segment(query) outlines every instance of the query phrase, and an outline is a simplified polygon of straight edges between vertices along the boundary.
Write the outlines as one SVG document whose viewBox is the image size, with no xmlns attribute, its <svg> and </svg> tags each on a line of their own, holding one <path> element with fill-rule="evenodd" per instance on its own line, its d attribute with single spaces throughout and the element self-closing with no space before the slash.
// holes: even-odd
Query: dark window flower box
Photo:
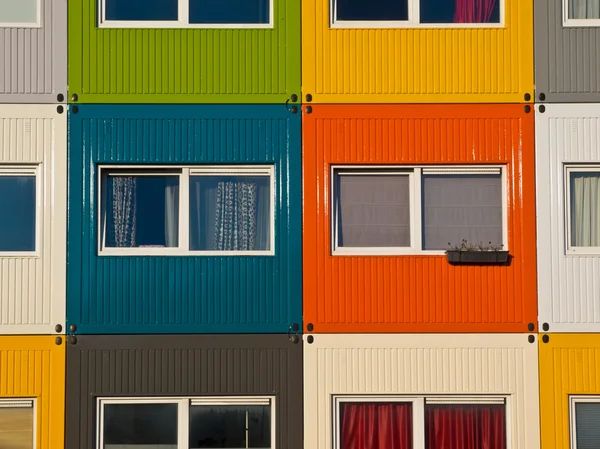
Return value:
<svg viewBox="0 0 600 449">
<path fill-rule="evenodd" d="M 451 264 L 504 264 L 508 262 L 509 252 L 507 251 L 471 251 L 449 250 L 447 252 L 447 261 Z"/>
</svg>

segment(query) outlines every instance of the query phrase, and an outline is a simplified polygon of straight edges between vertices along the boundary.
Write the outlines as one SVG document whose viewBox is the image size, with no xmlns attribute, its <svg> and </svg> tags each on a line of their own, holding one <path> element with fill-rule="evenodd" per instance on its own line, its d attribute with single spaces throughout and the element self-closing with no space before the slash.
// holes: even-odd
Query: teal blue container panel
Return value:
<svg viewBox="0 0 600 449">
<path fill-rule="evenodd" d="M 301 122 L 300 113 L 279 105 L 80 105 L 69 110 L 69 178 L 67 324 L 69 333 L 96 334 L 206 333 L 285 333 L 296 323 L 302 328 L 302 273 Z M 273 165 L 275 174 L 275 203 L 274 256 L 98 256 L 98 166 L 113 165 Z"/>
</svg>

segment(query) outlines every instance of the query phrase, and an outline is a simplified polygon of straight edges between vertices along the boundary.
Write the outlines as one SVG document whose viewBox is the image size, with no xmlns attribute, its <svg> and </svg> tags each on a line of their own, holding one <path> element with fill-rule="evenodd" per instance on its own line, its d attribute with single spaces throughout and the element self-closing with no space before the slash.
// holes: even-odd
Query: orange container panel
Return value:
<svg viewBox="0 0 600 449">
<path fill-rule="evenodd" d="M 313 105 L 303 106 L 304 196 L 304 292 L 304 323 L 306 331 L 325 333 L 421 332 L 518 332 L 536 331 L 537 325 L 534 156 L 534 112 L 524 105 Z M 502 166 L 506 175 L 506 240 L 511 257 L 508 264 L 489 266 L 449 265 L 443 252 L 437 254 L 372 256 L 368 255 L 332 255 L 331 222 L 331 166 L 340 164 L 379 165 L 383 164 L 406 165 L 485 164 Z"/>
</svg>

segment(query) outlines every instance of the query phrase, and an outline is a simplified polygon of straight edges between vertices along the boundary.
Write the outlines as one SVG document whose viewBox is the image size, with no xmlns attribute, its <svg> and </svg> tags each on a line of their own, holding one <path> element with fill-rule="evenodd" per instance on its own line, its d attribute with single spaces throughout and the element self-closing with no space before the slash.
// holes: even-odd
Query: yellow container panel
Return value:
<svg viewBox="0 0 600 449">
<path fill-rule="evenodd" d="M 308 101 L 305 95 L 310 94 L 313 102 L 322 103 L 512 103 L 533 101 L 534 74 L 533 40 L 533 0 L 504 0 L 504 24 L 493 28 L 430 28 L 356 29 L 331 28 L 330 23 L 330 0 L 302 0 L 302 80 L 303 100 Z"/>
<path fill-rule="evenodd" d="M 540 359 L 539 369 L 540 373 L 541 445 L 542 449 L 565 449 L 570 448 L 570 430 L 569 395 L 600 395 L 600 334 L 554 334 L 549 336 L 549 340 L 546 344 L 540 337 L 539 355 Z"/>
<path fill-rule="evenodd" d="M 35 437 L 37 449 L 59 449 L 64 447 L 65 351 L 65 338 L 52 336 L 13 336 L 0 338 L 0 399 L 35 399 Z M 24 424 L 19 421 L 8 426 Z M 27 415 L 23 414 L 22 422 Z M 18 420 L 20 416 L 12 416 Z M 9 420 L 7 415 L 4 421 Z"/>
</svg>

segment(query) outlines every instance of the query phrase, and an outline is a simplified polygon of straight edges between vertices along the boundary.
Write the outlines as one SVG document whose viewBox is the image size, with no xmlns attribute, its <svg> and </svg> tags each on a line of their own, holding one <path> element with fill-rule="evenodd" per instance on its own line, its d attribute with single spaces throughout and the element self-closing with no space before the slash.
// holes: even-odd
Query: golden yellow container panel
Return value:
<svg viewBox="0 0 600 449">
<path fill-rule="evenodd" d="M 597 447 L 599 431 L 597 423 L 600 416 L 600 334 L 551 334 L 541 336 L 539 352 L 540 362 L 539 366 L 540 374 L 541 444 L 542 449 L 562 449 L 582 447 Z M 596 441 L 592 446 L 585 444 Z"/>
<path fill-rule="evenodd" d="M 59 449 L 64 447 L 65 350 L 64 337 L 48 336 L 12 336 L 10 337 L 0 337 L 0 448 L 37 449 Z"/>
<path fill-rule="evenodd" d="M 359 2 L 355 0 L 302 0 L 302 79 L 303 101 L 322 103 L 513 103 L 533 101 L 534 74 L 533 43 L 533 0 L 493 0 L 472 4 L 468 2 L 433 2 L 425 0 L 400 0 L 391 7 L 389 2 Z"/>
</svg>

